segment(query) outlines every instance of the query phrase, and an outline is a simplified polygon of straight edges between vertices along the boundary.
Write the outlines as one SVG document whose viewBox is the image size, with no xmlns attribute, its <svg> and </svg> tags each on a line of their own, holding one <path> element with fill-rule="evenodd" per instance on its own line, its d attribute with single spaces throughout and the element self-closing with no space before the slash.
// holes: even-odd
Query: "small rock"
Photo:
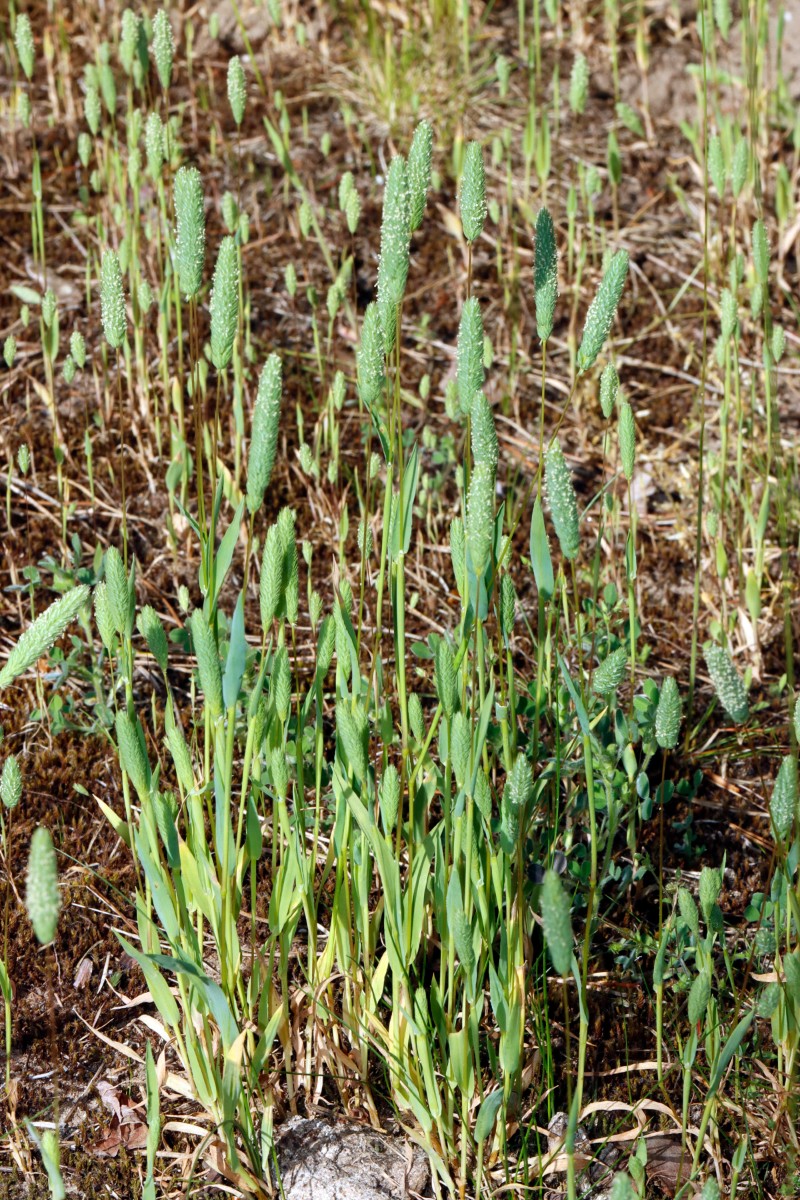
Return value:
<svg viewBox="0 0 800 1200">
<path fill-rule="evenodd" d="M 423 1195 L 430 1179 L 430 1168 L 426 1157 L 420 1149 L 410 1146 L 400 1137 L 383 1134 L 365 1126 L 350 1124 L 335 1124 L 322 1120 L 293 1117 L 276 1132 L 277 1158 L 285 1200 L 402 1200 L 406 1197 Z"/>
<path fill-rule="evenodd" d="M 266 4 L 259 6 L 251 4 L 241 5 L 238 12 L 231 0 L 223 0 L 214 7 L 219 26 L 218 41 L 227 49 L 239 54 L 244 54 L 247 50 L 242 30 L 246 36 L 251 48 L 255 51 L 264 43 L 273 24 Z M 207 23 L 200 23 L 195 39 L 195 54 L 199 57 L 205 57 L 217 47 L 208 32 Z"/>
</svg>

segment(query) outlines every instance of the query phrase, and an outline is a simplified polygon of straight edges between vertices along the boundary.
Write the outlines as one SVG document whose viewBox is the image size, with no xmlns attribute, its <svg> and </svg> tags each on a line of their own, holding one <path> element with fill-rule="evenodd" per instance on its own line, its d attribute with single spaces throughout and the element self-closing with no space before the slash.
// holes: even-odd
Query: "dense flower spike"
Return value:
<svg viewBox="0 0 800 1200">
<path fill-rule="evenodd" d="M 125 340 L 127 323 L 122 275 L 118 254 L 113 250 L 107 250 L 103 256 L 101 272 L 101 317 L 106 340 L 113 349 L 119 348 Z"/>
<path fill-rule="evenodd" d="M 19 12 L 16 17 L 15 38 L 15 44 L 19 62 L 27 79 L 31 80 L 33 72 L 34 60 L 34 43 L 30 19 L 26 12 Z"/>
<path fill-rule="evenodd" d="M 271 354 L 261 372 L 254 411 L 252 432 L 248 464 L 247 491 L 247 505 L 251 515 L 261 507 L 265 491 L 270 482 L 276 454 L 279 427 L 282 380 L 281 362 L 276 354 Z"/>
<path fill-rule="evenodd" d="M 116 713 L 115 729 L 121 767 L 129 778 L 141 803 L 147 803 L 150 795 L 151 771 L 141 739 L 139 722 L 136 717 L 131 718 L 123 708 Z"/>
<path fill-rule="evenodd" d="M 621 646 L 610 653 L 596 669 L 592 678 L 592 688 L 599 695 L 605 696 L 613 694 L 619 687 L 624 680 L 628 661 L 628 654 L 627 647 Z"/>
<path fill-rule="evenodd" d="M 394 344 L 398 309 L 404 295 L 409 266 L 410 224 L 409 196 L 405 160 L 397 155 L 391 162 L 385 186 L 381 230 L 380 254 L 377 285 L 377 297 L 386 355 L 390 353 Z"/>
<path fill-rule="evenodd" d="M 452 719 L 457 701 L 457 681 L 454 654 L 449 642 L 444 638 L 440 638 L 436 644 L 435 655 L 435 684 L 438 698 L 445 716 L 448 721 Z"/>
<path fill-rule="evenodd" d="M 395 828 L 399 809 L 400 791 L 400 778 L 396 767 L 392 764 L 388 764 L 383 773 L 381 780 L 379 794 L 379 801 L 382 823 L 386 836 L 390 836 Z"/>
<path fill-rule="evenodd" d="M 202 609 L 196 609 L 191 613 L 190 624 L 201 687 L 211 716 L 214 721 L 223 713 L 222 682 L 219 657 L 215 638 Z"/>
<path fill-rule="evenodd" d="M 474 397 L 471 410 L 472 422 L 472 452 L 475 465 L 484 464 L 488 466 L 495 472 L 498 464 L 498 442 L 494 419 L 490 405 L 484 393 L 479 391 Z"/>
<path fill-rule="evenodd" d="M 476 297 L 472 297 L 464 303 L 459 327 L 457 345 L 457 382 L 459 403 L 462 413 L 470 412 L 475 395 L 482 389 L 485 375 L 483 352 L 484 348 L 484 332 L 479 303 Z"/>
<path fill-rule="evenodd" d="M 84 99 L 84 114 L 91 133 L 96 137 L 99 131 L 102 115 L 100 97 L 97 86 L 91 85 L 87 87 Z"/>
<path fill-rule="evenodd" d="M 259 585 L 260 612 L 264 633 L 268 634 L 272 622 L 279 614 L 283 589 L 284 549 L 280 531 L 277 524 L 272 524 L 268 530 L 263 553 Z"/>
<path fill-rule="evenodd" d="M 169 88 L 172 74 L 174 47 L 172 28 L 166 11 L 162 7 L 156 15 L 153 21 L 153 33 L 152 44 L 153 54 L 161 87 L 165 91 Z"/>
<path fill-rule="evenodd" d="M 542 920 L 545 940 L 554 969 L 558 975 L 564 976 L 568 974 L 572 958 L 572 933 L 570 917 L 570 903 L 559 878 L 554 870 L 548 869 L 545 873 L 540 896 Z"/>
<path fill-rule="evenodd" d="M 737 725 L 746 721 L 749 715 L 749 706 L 743 681 L 737 671 L 727 650 L 718 644 L 710 643 L 704 647 L 705 660 L 715 692 L 731 720 Z"/>
<path fill-rule="evenodd" d="M 721 140 L 719 135 L 714 135 L 709 139 L 708 150 L 708 166 L 709 176 L 720 199 L 723 197 L 725 189 L 726 172 Z"/>
<path fill-rule="evenodd" d="M 107 588 L 109 612 L 115 631 L 120 635 L 126 635 L 131 629 L 131 596 L 128 579 L 122 557 L 117 547 L 112 545 L 107 551 L 105 556 L 104 575 Z"/>
<path fill-rule="evenodd" d="M 102 63 L 99 69 L 98 77 L 100 93 L 109 116 L 114 117 L 116 112 L 117 100 L 117 93 L 116 82 L 113 71 L 109 63 Z"/>
<path fill-rule="evenodd" d="M 569 102 L 572 112 L 579 115 L 585 111 L 588 96 L 589 74 L 588 64 L 584 54 L 578 53 L 574 60 L 570 78 Z"/>
<path fill-rule="evenodd" d="M 770 804 L 770 813 L 774 830 L 777 837 L 783 841 L 789 838 L 797 816 L 798 806 L 798 781 L 797 764 L 795 758 L 790 755 L 783 759 L 776 778 Z"/>
<path fill-rule="evenodd" d="M 0 778 L 0 797 L 5 808 L 10 810 L 16 807 L 21 799 L 22 789 L 22 776 L 17 757 L 10 752 L 3 765 L 2 774 Z"/>
<path fill-rule="evenodd" d="M 234 56 L 229 61 L 227 73 L 227 95 L 236 126 L 241 126 L 243 120 L 247 96 L 246 80 L 241 60 L 238 56 Z"/>
<path fill-rule="evenodd" d="M 41 308 L 43 320 L 46 328 L 51 328 L 56 314 L 57 300 L 54 291 L 49 287 L 43 296 Z"/>
<path fill-rule="evenodd" d="M 554 228 L 551 215 L 546 208 L 542 208 L 537 216 L 535 242 L 534 284 L 535 288 L 535 303 L 537 334 L 541 341 L 546 341 L 552 335 L 555 308 L 558 292 L 557 268 L 558 262 Z"/>
<path fill-rule="evenodd" d="M 371 407 L 379 398 L 384 382 L 384 349 L 379 306 L 374 302 L 367 306 L 362 326 L 361 339 L 357 353 L 357 383 L 359 394 L 363 403 Z"/>
<path fill-rule="evenodd" d="M 205 224 L 204 201 L 201 176 L 196 167 L 181 167 L 176 174 L 174 184 L 174 198 L 176 218 L 176 253 L 178 273 L 181 291 L 188 300 L 194 297 L 201 287 L 205 255 Z"/>
<path fill-rule="evenodd" d="M 211 311 L 211 326 L 210 335 L 212 364 L 220 371 L 230 363 L 238 322 L 239 300 L 239 283 L 238 250 L 233 236 L 227 236 L 221 241 L 214 273 L 210 305 Z"/>
<path fill-rule="evenodd" d="M 164 128 L 157 112 L 153 111 L 149 114 L 145 127 L 145 147 L 148 171 L 152 180 L 156 181 L 160 178 L 164 159 Z"/>
<path fill-rule="evenodd" d="M 660 749 L 673 749 L 677 744 L 682 716 L 680 696 L 677 684 L 673 677 L 669 676 L 664 679 L 660 692 L 655 719 L 655 736 Z"/>
<path fill-rule="evenodd" d="M 627 400 L 623 399 L 620 403 L 618 425 L 620 455 L 620 459 L 624 476 L 630 482 L 633 476 L 635 461 L 635 422 L 631 406 Z"/>
<path fill-rule="evenodd" d="M 731 171 L 731 182 L 734 198 L 738 199 L 747 181 L 749 169 L 749 144 L 746 137 L 740 137 L 734 149 Z"/>
<path fill-rule="evenodd" d="M 352 236 L 355 234 L 359 224 L 361 212 L 361 202 L 357 192 L 354 188 L 350 193 L 347 198 L 345 209 L 345 213 L 348 230 Z"/>
<path fill-rule="evenodd" d="M 557 440 L 547 451 L 545 463 L 545 488 L 555 529 L 563 555 L 570 560 L 576 558 L 579 548 L 579 521 L 576 496 L 570 470 Z"/>
<path fill-rule="evenodd" d="M 127 76 L 132 74 L 133 68 L 138 46 L 140 19 L 132 9 L 128 8 L 123 11 L 121 22 L 119 48 L 119 60 Z"/>
<path fill-rule="evenodd" d="M 512 636 L 516 615 L 517 596 L 512 579 L 509 574 L 504 574 L 501 581 L 500 623 L 503 636 L 506 641 Z"/>
<path fill-rule="evenodd" d="M 604 419 L 609 420 L 614 410 L 619 389 L 619 378 L 615 366 L 609 362 L 604 369 L 601 375 L 600 386 L 600 404 Z"/>
<path fill-rule="evenodd" d="M 466 529 L 467 545 L 473 570 L 478 577 L 482 576 L 489 562 L 494 531 L 495 471 L 489 464 L 476 464 L 471 477 L 467 503 Z"/>
<path fill-rule="evenodd" d="M 413 233 L 421 226 L 427 201 L 427 193 L 430 185 L 433 130 L 429 121 L 423 120 L 416 127 L 407 161 L 407 171 L 410 206 L 410 229 Z"/>
<path fill-rule="evenodd" d="M 36 937 L 40 944 L 47 945 L 53 941 L 56 934 L 60 909 L 60 896 L 58 886 L 57 865 L 55 851 L 49 830 L 41 826 L 35 830 L 31 840 L 26 883 L 26 908 Z"/>
<path fill-rule="evenodd" d="M 478 142 L 473 141 L 468 144 L 465 151 L 461 178 L 459 204 L 463 231 L 466 241 L 471 244 L 479 237 L 482 232 L 487 212 L 485 174 L 482 147 Z"/>
<path fill-rule="evenodd" d="M 589 370 L 596 360 L 609 334 L 628 271 L 629 260 L 627 251 L 621 249 L 612 258 L 606 270 L 600 285 L 587 313 L 582 339 L 577 358 L 578 370 L 582 372 Z"/>
<path fill-rule="evenodd" d="M 354 177 L 352 172 L 348 170 L 342 174 L 339 184 L 338 195 L 339 211 L 345 213 L 348 198 L 354 188 Z"/>
</svg>

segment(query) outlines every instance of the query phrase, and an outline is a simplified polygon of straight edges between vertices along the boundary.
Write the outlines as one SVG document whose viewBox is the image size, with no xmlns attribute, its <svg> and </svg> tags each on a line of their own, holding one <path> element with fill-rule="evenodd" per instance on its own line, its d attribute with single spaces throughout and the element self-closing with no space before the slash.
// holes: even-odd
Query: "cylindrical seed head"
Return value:
<svg viewBox="0 0 800 1200">
<path fill-rule="evenodd" d="M 8 755 L 3 765 L 2 776 L 0 776 L 0 796 L 5 807 L 10 810 L 16 807 L 20 800 L 22 792 L 22 776 L 17 757 L 13 753 Z"/>
<path fill-rule="evenodd" d="M 97 136 L 100 127 L 102 112 L 99 92 L 96 85 L 92 84 L 87 86 L 87 88 L 84 99 L 84 114 L 88 125 L 92 135 Z"/>
<path fill-rule="evenodd" d="M 435 664 L 435 684 L 438 698 L 447 719 L 452 719 L 457 699 L 457 689 L 454 654 L 451 647 L 444 637 L 436 643 Z"/>
<path fill-rule="evenodd" d="M 390 836 L 395 828 L 399 809 L 400 789 L 400 778 L 396 767 L 391 763 L 384 769 L 379 791 L 379 799 L 381 818 L 385 835 Z"/>
<path fill-rule="evenodd" d="M 479 303 L 476 297 L 471 297 L 465 302 L 460 320 L 457 343 L 457 380 L 459 405 L 463 414 L 470 413 L 475 394 L 483 387 L 485 375 L 483 354 L 484 340 L 484 332 Z"/>
<path fill-rule="evenodd" d="M 265 491 L 270 482 L 276 454 L 279 426 L 282 383 L 281 362 L 276 354 L 270 354 L 260 376 L 254 411 L 252 433 L 248 461 L 247 492 L 247 504 L 250 514 L 255 513 L 261 506 Z"/>
<path fill-rule="evenodd" d="M 198 671 L 206 705 L 213 720 L 217 719 L 223 711 L 222 682 L 218 650 L 214 636 L 202 609 L 195 609 L 190 618 L 191 633 L 197 660 Z"/>
<path fill-rule="evenodd" d="M 85 341 L 83 336 L 78 330 L 74 330 L 71 335 L 70 340 L 70 351 L 78 367 L 82 370 L 85 365 L 86 359 L 86 354 Z"/>
<path fill-rule="evenodd" d="M 579 548 L 579 522 L 576 496 L 570 471 L 558 442 L 554 442 L 547 452 L 545 464 L 545 488 L 553 522 L 563 555 L 570 560 L 576 558 Z"/>
<path fill-rule="evenodd" d="M 155 182 L 160 178 L 164 160 L 164 128 L 158 113 L 153 111 L 149 114 L 145 127 L 145 148 L 149 175 Z"/>
<path fill-rule="evenodd" d="M 390 165 L 385 185 L 381 231 L 380 254 L 377 285 L 377 301 L 381 318 L 385 352 L 389 354 L 394 344 L 398 308 L 404 295 L 409 267 L 410 215 L 408 185 L 405 162 L 402 156 L 395 156 Z"/>
<path fill-rule="evenodd" d="M 131 600 L 128 579 L 122 558 L 118 549 L 113 545 L 106 551 L 104 573 L 108 598 L 110 616 L 115 630 L 121 637 L 129 631 L 131 611 Z"/>
<path fill-rule="evenodd" d="M 49 651 L 89 598 L 90 590 L 87 585 L 78 585 L 56 600 L 27 627 L 10 653 L 5 665 L 0 672 L 0 689 L 5 688 Z"/>
<path fill-rule="evenodd" d="M 515 622 L 517 595 L 511 576 L 506 573 L 502 576 L 500 595 L 501 600 L 500 607 L 501 628 L 504 637 L 507 641 L 512 635 Z"/>
<path fill-rule="evenodd" d="M 35 831 L 31 840 L 28 863 L 26 893 L 26 908 L 37 939 L 41 945 L 49 945 L 55 939 L 60 908 L 56 855 L 49 829 L 40 826 Z"/>
<path fill-rule="evenodd" d="M 596 694 L 603 696 L 613 694 L 621 684 L 625 676 L 628 662 L 628 654 L 626 646 L 621 646 L 607 655 L 603 661 L 594 672 L 592 679 L 592 687 Z"/>
<path fill-rule="evenodd" d="M 123 11 L 121 22 L 119 48 L 119 59 L 124 71 L 129 76 L 132 72 L 136 55 L 138 43 L 140 19 L 132 9 L 128 8 Z"/>
<path fill-rule="evenodd" d="M 27 79 L 31 80 L 33 72 L 34 60 L 34 43 L 30 19 L 26 12 L 19 12 L 16 17 L 15 36 L 15 44 L 19 62 Z"/>
<path fill-rule="evenodd" d="M 168 664 L 168 641 L 163 625 L 157 613 L 149 604 L 148 605 L 141 609 L 137 619 L 137 627 L 147 643 L 148 648 L 158 664 L 162 672 L 166 673 Z"/>
<path fill-rule="evenodd" d="M 127 321 L 121 268 L 118 255 L 114 250 L 108 249 L 103 256 L 101 272 L 101 317 L 106 340 L 113 349 L 119 348 L 125 341 Z"/>
<path fill-rule="evenodd" d="M 156 15 L 153 21 L 153 33 L 152 44 L 153 54 L 159 79 L 163 90 L 167 90 L 170 85 L 172 72 L 174 49 L 174 42 L 172 28 L 166 11 L 162 7 Z"/>
<path fill-rule="evenodd" d="M 451 558 L 457 589 L 463 600 L 466 594 L 466 584 L 465 569 L 466 565 L 465 536 L 464 526 L 461 518 L 457 517 L 452 520 L 450 527 L 450 546 Z"/>
<path fill-rule="evenodd" d="M 408 157 L 407 170 L 410 200 L 410 232 L 416 231 L 421 225 L 426 205 L 428 189 L 430 185 L 433 132 L 430 122 L 423 120 L 416 127 Z"/>
<path fill-rule="evenodd" d="M 594 364 L 609 334 L 628 271 L 629 260 L 627 251 L 621 249 L 612 258 L 606 270 L 596 294 L 588 310 L 583 331 L 582 339 L 577 358 L 577 364 L 579 372 L 585 372 Z"/>
<path fill-rule="evenodd" d="M 215 267 L 210 304 L 211 312 L 211 356 L 213 365 L 220 371 L 230 363 L 238 323 L 239 291 L 238 249 L 233 236 L 226 236 L 221 242 Z"/>
<path fill-rule="evenodd" d="M 571 111 L 577 115 L 584 114 L 588 96 L 589 72 L 587 60 L 582 53 L 578 53 L 573 63 L 570 79 L 569 100 Z"/>
<path fill-rule="evenodd" d="M 267 532 L 262 559 L 259 590 L 260 612 L 263 632 L 267 635 L 275 618 L 280 610 L 283 587 L 284 551 L 282 540 L 277 524 L 273 524 Z"/>
<path fill-rule="evenodd" d="M 229 61 L 227 73 L 227 95 L 236 126 L 241 126 L 245 110 L 247 89 L 244 70 L 239 56 L 234 56 Z"/>
<path fill-rule="evenodd" d="M 205 255 L 205 222 L 203 188 L 200 174 L 196 167 L 181 167 L 176 174 L 174 184 L 174 198 L 176 218 L 176 256 L 181 293 L 188 299 L 194 297 L 201 287 Z"/>
<path fill-rule="evenodd" d="M 474 573 L 480 578 L 486 570 L 491 553 L 494 531 L 495 470 L 488 464 L 476 464 L 471 477 L 467 503 L 466 529 L 467 545 Z"/>
<path fill-rule="evenodd" d="M 655 719 L 655 735 L 657 743 L 661 749 L 673 749 L 677 744 L 682 715 L 681 702 L 677 683 L 673 677 L 669 676 L 664 679 L 660 692 Z"/>
<path fill-rule="evenodd" d="M 283 603 L 282 610 L 291 625 L 296 624 L 299 613 L 299 577 L 297 547 L 295 533 L 296 514 L 293 509 L 286 507 L 279 512 L 277 525 L 283 551 L 282 566 L 282 581 Z"/>
<path fill-rule="evenodd" d="M 609 420 L 613 412 L 619 389 L 619 379 L 617 371 L 613 363 L 608 362 L 601 375 L 600 386 L 600 401 L 601 409 L 606 420 Z"/>
<path fill-rule="evenodd" d="M 488 466 L 496 473 L 498 462 L 498 442 L 494 419 L 491 408 L 484 392 L 480 391 L 475 394 L 472 404 L 471 414 L 472 424 L 471 435 L 473 460 L 476 465 L 483 464 Z"/>
<path fill-rule="evenodd" d="M 115 726 L 120 764 L 142 803 L 146 803 L 150 795 L 151 770 L 142 742 L 138 718 L 131 718 L 125 710 L 121 709 L 116 713 Z"/>
<path fill-rule="evenodd" d="M 749 706 L 744 684 L 727 650 L 719 645 L 710 642 L 704 648 L 705 661 L 716 694 L 734 724 L 743 724 L 749 716 Z"/>
<path fill-rule="evenodd" d="M 345 213 L 348 230 L 352 236 L 356 233 L 359 223 L 361 212 L 361 202 L 357 191 L 353 189 L 347 198 L 345 209 Z"/>
<path fill-rule="evenodd" d="M 558 264 L 554 225 L 550 213 L 546 208 L 542 208 L 537 217 L 536 227 L 534 275 L 537 334 L 541 341 L 546 341 L 552 333 L 555 308 L 558 292 L 557 264 Z"/>
<path fill-rule="evenodd" d="M 485 175 L 482 148 L 478 142 L 473 141 L 468 144 L 465 150 L 460 189 L 460 211 L 464 237 L 468 243 L 472 243 L 481 235 L 487 212 Z"/>
<path fill-rule="evenodd" d="M 789 838 L 797 816 L 798 804 L 798 783 L 797 764 L 795 758 L 790 755 L 783 759 L 776 778 L 770 803 L 770 814 L 775 834 L 782 842 Z"/>
<path fill-rule="evenodd" d="M 375 404 L 379 397 L 385 381 L 384 368 L 384 348 L 379 309 L 377 303 L 371 303 L 366 310 L 362 326 L 361 338 L 357 354 L 357 381 L 359 394 L 363 403 L 370 407 Z"/>
<path fill-rule="evenodd" d="M 626 479 L 630 481 L 633 476 L 635 461 L 635 423 L 631 406 L 627 400 L 623 399 L 620 404 L 618 422 L 618 430 L 621 464 Z"/>
</svg>

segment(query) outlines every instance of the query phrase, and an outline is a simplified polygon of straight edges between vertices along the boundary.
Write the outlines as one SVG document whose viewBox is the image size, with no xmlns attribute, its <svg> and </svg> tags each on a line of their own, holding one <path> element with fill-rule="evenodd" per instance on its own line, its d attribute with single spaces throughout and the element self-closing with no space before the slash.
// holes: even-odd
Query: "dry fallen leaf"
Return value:
<svg viewBox="0 0 800 1200">
<path fill-rule="evenodd" d="M 93 961 L 86 956 L 81 962 L 77 970 L 74 978 L 73 987 L 77 990 L 82 990 L 88 983 L 93 972 Z"/>
<path fill-rule="evenodd" d="M 88 1147 L 89 1152 L 100 1157 L 116 1157 L 121 1147 L 129 1150 L 142 1149 L 146 1146 L 148 1133 L 148 1126 L 140 1121 L 122 1124 L 114 1117 L 110 1125 L 102 1129 L 100 1138 Z"/>
<path fill-rule="evenodd" d="M 678 1183 L 684 1183 L 690 1178 L 692 1165 L 692 1153 L 686 1149 L 682 1150 L 680 1139 L 664 1135 L 657 1135 L 647 1138 L 647 1153 L 646 1174 L 648 1179 L 669 1196 L 674 1196 Z"/>
</svg>

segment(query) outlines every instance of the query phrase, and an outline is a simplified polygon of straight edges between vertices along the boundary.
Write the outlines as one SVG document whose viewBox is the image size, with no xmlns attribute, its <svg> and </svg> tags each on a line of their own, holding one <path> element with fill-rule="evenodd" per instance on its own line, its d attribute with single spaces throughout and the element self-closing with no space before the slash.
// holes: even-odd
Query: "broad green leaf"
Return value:
<svg viewBox="0 0 800 1200">
<path fill-rule="evenodd" d="M 480 1108 L 474 1130 L 474 1138 L 479 1143 L 485 1141 L 493 1129 L 497 1115 L 501 1107 L 503 1098 L 503 1088 L 498 1088 L 485 1098 Z"/>
<path fill-rule="evenodd" d="M 229 643 L 223 678 L 223 701 L 226 709 L 232 709 L 236 703 L 245 669 L 247 648 L 245 633 L 244 614 L 244 595 L 240 592 L 231 621 Z"/>
</svg>

